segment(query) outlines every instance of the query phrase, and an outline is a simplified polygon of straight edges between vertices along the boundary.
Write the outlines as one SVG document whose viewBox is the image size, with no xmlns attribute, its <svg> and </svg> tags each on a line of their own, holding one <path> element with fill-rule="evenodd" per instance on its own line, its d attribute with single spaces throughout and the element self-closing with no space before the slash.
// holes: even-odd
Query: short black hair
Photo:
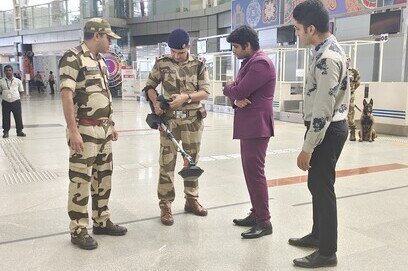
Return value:
<svg viewBox="0 0 408 271">
<path fill-rule="evenodd" d="M 11 65 L 7 65 L 5 66 L 4 67 L 4 71 L 6 71 L 6 69 L 10 68 L 13 72 L 13 67 Z"/>
<path fill-rule="evenodd" d="M 320 0 L 307 0 L 301 3 L 296 6 L 293 12 L 293 17 L 298 23 L 302 24 L 305 29 L 311 25 L 315 27 L 317 31 L 321 33 L 325 33 L 329 31 L 329 15 L 328 11 L 324 5 Z"/>
<path fill-rule="evenodd" d="M 245 45 L 248 41 L 251 45 L 252 49 L 256 51 L 260 48 L 259 44 L 259 40 L 257 32 L 252 28 L 248 26 L 244 25 L 239 27 L 230 33 L 227 38 L 227 42 L 232 43 L 236 43 L 240 45 L 245 49 Z"/>
</svg>

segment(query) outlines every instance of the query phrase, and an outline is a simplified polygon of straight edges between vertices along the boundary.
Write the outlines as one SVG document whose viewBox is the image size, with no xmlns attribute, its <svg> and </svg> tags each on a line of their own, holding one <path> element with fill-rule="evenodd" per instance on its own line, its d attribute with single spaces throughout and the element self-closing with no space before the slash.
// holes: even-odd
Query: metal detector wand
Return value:
<svg viewBox="0 0 408 271">
<path fill-rule="evenodd" d="M 173 135 L 168 129 L 164 123 L 160 123 L 160 126 L 162 130 L 166 132 L 168 138 L 177 146 L 178 150 L 181 154 L 183 158 L 187 159 L 190 165 L 195 165 L 195 163 L 190 155 L 186 153 L 180 144 L 174 137 Z"/>
</svg>

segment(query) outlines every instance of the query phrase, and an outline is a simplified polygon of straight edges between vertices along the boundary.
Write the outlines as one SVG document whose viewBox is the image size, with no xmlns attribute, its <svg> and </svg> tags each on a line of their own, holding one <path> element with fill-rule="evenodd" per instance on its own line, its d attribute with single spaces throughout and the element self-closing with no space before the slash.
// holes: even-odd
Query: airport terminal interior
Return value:
<svg viewBox="0 0 408 271">
<path fill-rule="evenodd" d="M 291 261 L 312 253 L 314 249 L 289 246 L 288 239 L 309 234 L 312 226 L 312 199 L 307 186 L 307 175 L 297 167 L 296 160 L 302 147 L 305 130 L 302 117 L 305 80 L 313 49 L 300 47 L 292 25 L 293 8 L 302 1 L 284 0 L 2 0 L 0 8 L 0 77 L 4 77 L 4 66 L 11 65 L 15 77 L 21 78 L 24 88 L 21 94 L 21 103 L 25 137 L 17 137 L 13 116 L 8 138 L 0 138 L 0 270 L 299 270 Z M 407 270 L 408 262 L 408 131 L 408 9 L 406 0 L 323 0 L 330 14 L 330 29 L 351 59 L 350 65 L 361 73 L 360 85 L 356 90 L 356 122 L 358 131 L 363 101 L 373 100 L 374 127 L 379 135 L 373 142 L 347 140 L 337 165 L 335 190 L 337 195 L 338 233 L 337 266 L 321 270 Z M 113 144 L 113 164 L 112 189 L 109 201 L 112 221 L 129 229 L 125 236 L 93 236 L 100 246 L 95 250 L 83 250 L 71 243 L 67 210 L 69 151 L 59 86 L 58 63 L 65 51 L 80 44 L 85 23 L 94 16 L 109 20 L 113 31 L 123 38 L 112 44 L 110 52 L 104 55 L 108 70 L 110 91 L 113 97 L 113 118 L 119 137 Z M 202 105 L 207 109 L 198 164 L 204 171 L 199 180 L 199 201 L 209 212 L 204 218 L 184 211 L 183 179 L 176 173 L 183 167 L 183 158 L 178 154 L 175 178 L 175 199 L 172 205 L 174 224 L 168 227 L 161 223 L 157 194 L 160 144 L 159 131 L 151 129 L 145 121 L 150 108 L 142 91 L 157 56 L 171 52 L 166 43 L 168 34 L 177 28 L 184 28 L 190 35 L 191 53 L 205 59 L 210 79 L 210 96 Z M 226 83 L 236 77 L 241 63 L 233 54 L 226 37 L 237 27 L 245 24 L 257 30 L 261 48 L 270 57 L 276 68 L 277 80 L 273 104 L 275 136 L 270 139 L 266 155 L 265 172 L 267 180 L 273 234 L 252 240 L 240 237 L 245 228 L 234 225 L 232 219 L 245 217 L 250 211 L 251 205 L 241 163 L 239 140 L 233 140 L 234 110 L 222 91 Z M 51 71 L 55 74 L 55 93 L 52 95 L 48 78 Z M 92 236 L 92 222 L 89 231 Z"/>
</svg>

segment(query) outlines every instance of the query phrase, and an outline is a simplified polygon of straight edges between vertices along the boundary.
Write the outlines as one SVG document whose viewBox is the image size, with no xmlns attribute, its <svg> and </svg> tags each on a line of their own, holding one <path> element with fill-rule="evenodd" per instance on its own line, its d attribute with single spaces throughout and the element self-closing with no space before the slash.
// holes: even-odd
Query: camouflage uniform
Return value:
<svg viewBox="0 0 408 271">
<path fill-rule="evenodd" d="M 349 109 L 347 117 L 348 121 L 348 125 L 350 132 L 350 139 L 351 141 L 355 141 L 355 130 L 356 128 L 354 119 L 355 117 L 355 90 L 359 87 L 360 83 L 360 77 L 359 73 L 356 69 L 350 68 L 349 67 L 350 87 L 351 93 L 350 98 L 350 102 Z"/>
<path fill-rule="evenodd" d="M 187 61 L 179 64 L 168 55 L 163 55 L 157 59 L 155 64 L 149 75 L 146 85 L 155 89 L 162 82 L 162 94 L 167 98 L 174 94 L 186 93 L 190 94 L 199 90 L 203 90 L 209 93 L 209 75 L 204 60 L 190 55 Z M 185 151 L 197 162 L 198 158 L 203 128 L 203 121 L 197 117 L 198 110 L 201 106 L 200 102 L 192 102 L 175 111 L 170 110 L 165 113 L 169 119 L 167 127 L 171 130 L 177 141 L 182 141 L 182 145 Z M 160 156 L 159 161 L 160 169 L 160 173 L 158 185 L 158 195 L 161 207 L 167 202 L 171 202 L 175 199 L 174 180 L 174 173 L 176 162 L 177 152 L 177 148 L 171 140 L 167 138 L 165 133 L 161 131 L 160 142 Z M 193 177 L 184 178 L 184 192 L 187 197 L 198 198 L 198 179 Z"/>
<path fill-rule="evenodd" d="M 60 73 L 60 89 L 68 88 L 74 92 L 73 100 L 77 120 L 88 118 L 105 121 L 103 126 L 85 126 L 78 123 L 78 129 L 84 143 L 84 151 L 80 154 L 76 154 L 70 147 L 69 168 L 69 176 L 70 182 L 69 186 L 68 213 L 71 220 L 70 227 L 71 233 L 78 234 L 88 226 L 88 214 L 87 207 L 90 187 L 92 199 L 92 218 L 94 222 L 94 226 L 105 227 L 110 215 L 108 204 L 111 188 L 111 178 L 113 166 L 112 161 L 112 148 L 111 144 L 112 132 L 111 120 L 112 116 L 112 98 L 108 88 L 107 66 L 101 55 L 96 56 L 92 55 L 87 45 L 83 43 L 79 46 L 71 49 L 65 53 L 59 63 Z M 68 145 L 70 144 L 67 130 Z"/>
</svg>

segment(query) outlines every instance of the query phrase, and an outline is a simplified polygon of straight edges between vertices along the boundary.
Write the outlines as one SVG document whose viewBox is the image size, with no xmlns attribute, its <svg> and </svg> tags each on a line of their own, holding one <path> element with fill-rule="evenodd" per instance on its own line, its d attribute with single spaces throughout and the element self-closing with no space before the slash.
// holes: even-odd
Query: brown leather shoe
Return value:
<svg viewBox="0 0 408 271">
<path fill-rule="evenodd" d="M 174 221 L 172 213 L 170 204 L 163 204 L 165 205 L 160 205 L 161 213 L 161 220 L 162 224 L 166 225 L 168 226 L 173 225 Z"/>
<path fill-rule="evenodd" d="M 186 198 L 185 208 L 184 208 L 186 212 L 189 212 L 194 214 L 198 216 L 207 216 L 208 212 L 205 208 L 201 206 L 201 205 L 196 198 Z"/>
</svg>

